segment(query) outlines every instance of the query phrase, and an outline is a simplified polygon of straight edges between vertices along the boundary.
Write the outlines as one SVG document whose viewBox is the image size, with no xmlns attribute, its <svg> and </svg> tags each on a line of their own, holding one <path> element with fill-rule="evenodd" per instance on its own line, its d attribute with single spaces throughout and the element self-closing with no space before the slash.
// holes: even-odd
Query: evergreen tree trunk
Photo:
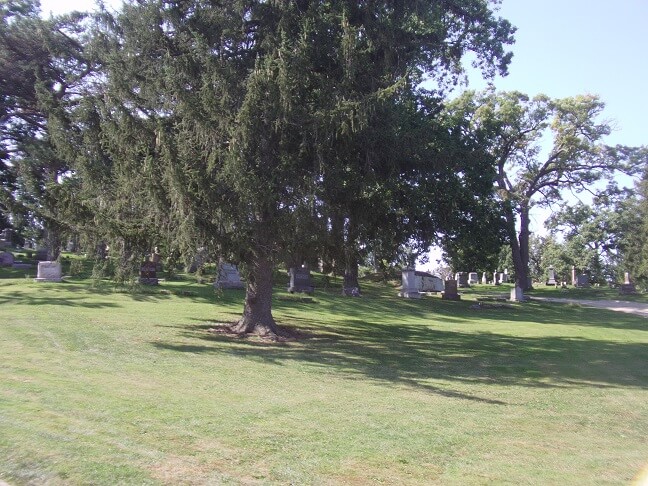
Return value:
<svg viewBox="0 0 648 486">
<path fill-rule="evenodd" d="M 273 266 L 271 259 L 254 251 L 255 255 L 249 265 L 249 269 L 247 273 L 247 287 L 243 314 L 232 331 L 242 334 L 255 334 L 266 337 L 275 337 L 280 334 L 272 313 Z"/>
<path fill-rule="evenodd" d="M 44 237 L 45 248 L 47 252 L 47 261 L 56 261 L 60 255 L 61 249 L 61 238 L 60 231 L 56 224 L 50 224 L 46 223 L 45 230 L 45 239 Z"/>
</svg>

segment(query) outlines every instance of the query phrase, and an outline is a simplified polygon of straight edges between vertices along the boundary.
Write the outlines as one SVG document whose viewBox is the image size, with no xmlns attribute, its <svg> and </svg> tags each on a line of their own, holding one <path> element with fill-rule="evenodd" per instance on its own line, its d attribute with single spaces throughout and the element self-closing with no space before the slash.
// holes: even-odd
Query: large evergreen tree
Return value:
<svg viewBox="0 0 648 486">
<path fill-rule="evenodd" d="M 352 238 L 357 228 L 365 227 L 367 237 L 375 234 L 375 222 L 383 217 L 384 231 L 395 231 L 389 224 L 402 225 L 407 216 L 385 218 L 409 192 L 422 188 L 413 164 L 427 163 L 408 156 L 402 162 L 397 151 L 404 146 L 403 103 L 409 102 L 424 75 L 449 83 L 460 72 L 463 53 L 472 50 L 486 73 L 504 69 L 510 59 L 503 46 L 511 40 L 511 24 L 495 17 L 487 1 L 477 0 L 436 3 L 416 1 L 393 2 L 229 1 L 129 1 L 115 18 L 104 12 L 104 21 L 97 34 L 106 72 L 105 94 L 96 98 L 101 137 L 111 163 L 141 180 L 175 223 L 177 237 L 187 242 L 198 241 L 243 264 L 248 284 L 243 315 L 235 330 L 273 335 L 279 332 L 271 313 L 272 267 L 285 250 L 292 247 L 306 220 L 322 220 L 342 217 Z M 368 218 L 362 211 L 372 207 L 374 213 Z M 422 109 L 413 102 L 410 114 Z"/>
</svg>

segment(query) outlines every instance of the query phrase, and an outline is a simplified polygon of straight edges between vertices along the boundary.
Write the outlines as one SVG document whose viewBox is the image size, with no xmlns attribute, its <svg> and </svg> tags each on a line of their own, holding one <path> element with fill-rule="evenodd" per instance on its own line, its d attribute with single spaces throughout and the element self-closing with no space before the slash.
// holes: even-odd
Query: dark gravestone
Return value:
<svg viewBox="0 0 648 486">
<path fill-rule="evenodd" d="M 0 254 L 0 266 L 7 267 L 11 267 L 14 263 L 14 256 L 12 253 L 8 252 L 3 252 L 1 253 Z"/>
<path fill-rule="evenodd" d="M 575 286 L 579 288 L 586 288 L 590 287 L 590 275 L 588 274 L 580 274 L 576 276 L 576 282 Z"/>
<path fill-rule="evenodd" d="M 288 291 L 289 293 L 301 292 L 306 293 L 310 295 L 314 293 L 314 287 L 312 283 L 311 278 L 310 272 L 308 268 L 293 268 L 295 267 L 289 269 L 290 281 Z"/>
<path fill-rule="evenodd" d="M 445 289 L 442 293 L 442 299 L 447 300 L 460 300 L 460 296 L 457 290 L 458 286 L 457 285 L 457 280 L 445 280 Z"/>
<path fill-rule="evenodd" d="M 157 266 L 155 262 L 148 261 L 141 264 L 140 268 L 139 283 L 146 285 L 158 285 L 159 281 L 157 277 Z"/>
</svg>

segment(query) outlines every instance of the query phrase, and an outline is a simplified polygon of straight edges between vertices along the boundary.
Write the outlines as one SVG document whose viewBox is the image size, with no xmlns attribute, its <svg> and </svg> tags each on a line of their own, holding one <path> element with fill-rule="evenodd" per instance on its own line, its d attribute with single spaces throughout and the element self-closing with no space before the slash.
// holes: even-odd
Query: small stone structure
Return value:
<svg viewBox="0 0 648 486">
<path fill-rule="evenodd" d="M 445 280 L 445 289 L 442 293 L 442 299 L 447 300 L 460 300 L 461 296 L 459 295 L 457 290 L 458 288 L 458 284 L 457 280 Z"/>
<path fill-rule="evenodd" d="M 477 272 L 470 272 L 468 275 L 468 281 L 469 285 L 477 284 L 479 283 L 479 279 L 478 274 Z"/>
<path fill-rule="evenodd" d="M 496 285 L 500 285 L 499 273 L 496 269 L 493 273 L 493 279 L 492 284 L 498 286 Z"/>
<path fill-rule="evenodd" d="M 439 277 L 426 272 L 418 271 L 415 272 L 416 280 L 416 285 L 420 292 L 442 292 L 444 289 L 444 285 L 443 280 Z"/>
<path fill-rule="evenodd" d="M 218 267 L 218 275 L 216 280 L 213 285 L 215 288 L 222 289 L 245 289 L 244 283 L 241 280 L 237 266 L 229 263 L 220 263 Z"/>
<path fill-rule="evenodd" d="M 513 289 L 511 289 L 510 297 L 510 301 L 519 302 L 521 302 L 525 300 L 525 296 L 524 296 L 522 288 L 516 285 Z"/>
<path fill-rule="evenodd" d="M 413 299 L 420 299 L 421 295 L 417 281 L 416 271 L 413 269 L 402 269 L 402 282 L 401 291 L 399 292 L 399 296 L 404 298 Z"/>
<path fill-rule="evenodd" d="M 550 266 L 547 271 L 547 273 L 548 277 L 546 281 L 546 285 L 556 286 L 558 284 L 556 280 L 555 274 L 555 270 L 553 266 Z"/>
<path fill-rule="evenodd" d="M 314 287 L 311 278 L 310 270 L 305 267 L 294 267 L 289 269 L 290 280 L 288 288 L 288 292 L 291 293 L 299 292 L 311 295 L 314 293 Z"/>
<path fill-rule="evenodd" d="M 37 282 L 62 282 L 62 274 L 61 263 L 54 261 L 42 261 L 38 263 L 37 276 L 35 280 Z"/>
<path fill-rule="evenodd" d="M 487 272 L 483 272 L 482 276 L 481 283 L 485 285 L 488 284 L 488 276 Z"/>
<path fill-rule="evenodd" d="M 14 256 L 12 253 L 8 252 L 1 252 L 0 255 L 0 267 L 11 267 L 14 263 Z"/>
<path fill-rule="evenodd" d="M 157 266 L 155 262 L 147 261 L 141 264 L 140 266 L 139 283 L 145 285 L 159 285 L 159 280 L 157 277 Z"/>
</svg>

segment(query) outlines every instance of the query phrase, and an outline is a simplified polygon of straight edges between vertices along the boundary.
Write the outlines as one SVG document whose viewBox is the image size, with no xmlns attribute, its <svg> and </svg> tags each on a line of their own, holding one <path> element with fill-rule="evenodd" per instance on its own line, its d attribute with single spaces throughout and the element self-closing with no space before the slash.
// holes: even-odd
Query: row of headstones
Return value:
<svg viewBox="0 0 648 486">
<path fill-rule="evenodd" d="M 420 299 L 425 293 L 432 292 L 441 292 L 442 299 L 447 300 L 460 300 L 461 297 L 457 289 L 461 287 L 461 282 L 458 278 L 445 280 L 426 272 L 416 271 L 412 269 L 406 269 L 402 271 L 402 286 L 399 296 L 411 299 Z M 516 285 L 511 291 L 510 300 L 515 301 L 520 301 L 524 300 L 523 290 Z M 498 273 L 495 271 L 495 278 L 498 279 Z M 460 276 L 463 272 L 459 272 L 456 276 Z"/>
<path fill-rule="evenodd" d="M 465 288 L 475 284 L 479 284 L 480 282 L 479 276 L 477 272 L 457 272 L 454 279 L 457 280 L 459 288 Z M 482 273 L 481 284 L 487 284 L 499 285 L 502 283 L 509 283 L 508 269 L 503 272 L 493 271 L 493 279 L 489 279 L 489 275 L 487 271 Z"/>
</svg>

